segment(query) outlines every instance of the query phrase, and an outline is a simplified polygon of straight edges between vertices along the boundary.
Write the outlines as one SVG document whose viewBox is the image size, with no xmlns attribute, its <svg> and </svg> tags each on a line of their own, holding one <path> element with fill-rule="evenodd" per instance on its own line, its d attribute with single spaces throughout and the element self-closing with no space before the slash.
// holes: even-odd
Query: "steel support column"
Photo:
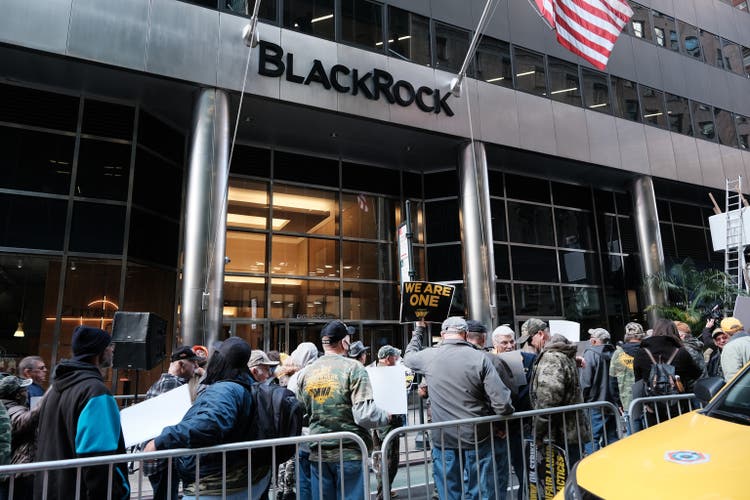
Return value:
<svg viewBox="0 0 750 500">
<path fill-rule="evenodd" d="M 665 295 L 661 289 L 645 281 L 645 277 L 665 270 L 665 262 L 660 230 L 653 182 L 651 176 L 640 176 L 633 181 L 631 186 L 633 202 L 633 214 L 641 265 L 642 277 L 644 281 L 643 293 L 648 305 L 665 303 Z M 652 323 L 655 318 L 654 314 L 650 312 L 648 320 Z"/>
<path fill-rule="evenodd" d="M 469 318 L 483 322 L 491 331 L 497 323 L 494 257 L 486 152 L 482 142 L 467 143 L 461 150 L 459 161 L 460 195 L 460 218 L 464 268 L 464 282 Z"/>
<path fill-rule="evenodd" d="M 207 346 L 217 340 L 222 325 L 223 309 L 223 291 L 226 227 L 229 142 L 229 110 L 228 97 L 224 91 L 216 89 L 203 89 L 196 100 L 192 126 L 185 214 L 184 247 L 182 278 L 182 297 L 180 314 L 182 342 L 187 345 L 202 344 Z"/>
</svg>

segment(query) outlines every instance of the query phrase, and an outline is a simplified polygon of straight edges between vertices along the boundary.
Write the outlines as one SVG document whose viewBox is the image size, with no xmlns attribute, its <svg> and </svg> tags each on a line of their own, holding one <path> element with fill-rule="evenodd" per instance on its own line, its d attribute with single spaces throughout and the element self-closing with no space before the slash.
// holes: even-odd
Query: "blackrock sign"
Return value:
<svg viewBox="0 0 750 500">
<path fill-rule="evenodd" d="M 357 69 L 338 64 L 326 69 L 320 60 L 315 59 L 306 74 L 295 74 L 294 54 L 290 52 L 285 53 L 281 46 L 265 41 L 259 41 L 259 62 L 258 73 L 263 76 L 279 78 L 284 74 L 287 81 L 301 85 L 319 84 L 325 89 L 353 95 L 361 95 L 366 99 L 377 100 L 383 97 L 390 103 L 405 107 L 415 104 L 422 112 L 453 116 L 454 114 L 447 101 L 451 94 L 447 92 L 442 94 L 440 89 L 421 86 L 415 89 L 414 85 L 404 80 L 394 81 L 394 77 L 389 72 L 375 68 L 364 73 Z"/>
</svg>

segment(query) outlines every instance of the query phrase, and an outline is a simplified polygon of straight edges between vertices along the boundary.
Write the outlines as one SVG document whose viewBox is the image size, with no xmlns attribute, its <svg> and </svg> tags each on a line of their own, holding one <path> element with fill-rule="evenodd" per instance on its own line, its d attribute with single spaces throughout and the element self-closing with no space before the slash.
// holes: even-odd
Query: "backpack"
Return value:
<svg viewBox="0 0 750 500">
<path fill-rule="evenodd" d="M 301 435 L 304 411 L 302 405 L 292 391 L 276 384 L 267 384 L 252 384 L 251 391 L 253 402 L 253 426 L 252 439 L 256 440 L 281 438 Z M 271 464 L 273 457 L 272 447 L 258 448 L 252 450 L 252 460 L 254 464 Z M 296 444 L 276 446 L 275 458 L 278 465 L 294 457 L 296 450 Z"/>
<path fill-rule="evenodd" d="M 649 349 L 644 347 L 644 351 L 647 353 L 652 363 L 647 382 L 645 386 L 645 391 L 647 396 L 655 396 L 674 395 L 682 392 L 682 385 L 676 373 L 675 367 L 671 364 L 680 349 L 675 350 L 665 363 L 661 355 L 659 357 L 659 362 L 656 361 L 652 353 Z"/>
</svg>

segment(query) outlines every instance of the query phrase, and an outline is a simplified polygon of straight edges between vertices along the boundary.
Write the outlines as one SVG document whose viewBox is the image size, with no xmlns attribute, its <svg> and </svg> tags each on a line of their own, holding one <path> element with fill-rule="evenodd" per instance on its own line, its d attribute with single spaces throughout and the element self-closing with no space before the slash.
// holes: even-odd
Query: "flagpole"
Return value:
<svg viewBox="0 0 750 500">
<path fill-rule="evenodd" d="M 456 97 L 460 97 L 461 86 L 469 65 L 474 56 L 480 39 L 483 35 L 483 32 L 496 7 L 499 0 L 487 0 L 483 11 L 475 31 L 463 63 L 456 77 L 451 80 L 449 91 Z M 495 7 L 491 7 L 494 3 Z"/>
</svg>

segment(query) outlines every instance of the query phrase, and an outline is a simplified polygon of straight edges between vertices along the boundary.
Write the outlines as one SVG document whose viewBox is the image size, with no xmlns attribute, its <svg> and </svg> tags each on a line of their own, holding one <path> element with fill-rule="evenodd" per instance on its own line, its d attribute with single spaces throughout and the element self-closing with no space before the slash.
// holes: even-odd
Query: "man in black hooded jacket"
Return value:
<svg viewBox="0 0 750 500">
<path fill-rule="evenodd" d="M 111 366 L 113 353 L 110 335 L 103 330 L 80 325 L 73 331 L 72 348 L 74 357 L 57 365 L 54 371 L 52 384 L 43 401 L 40 413 L 38 443 L 36 459 L 40 461 L 58 460 L 125 453 L 119 410 L 113 397 L 104 384 L 101 369 Z M 48 474 L 41 472 L 36 475 L 34 490 L 35 498 L 41 498 L 46 486 L 47 498 L 76 498 L 76 491 L 80 491 L 80 499 L 97 500 L 108 498 L 110 475 L 108 465 L 83 468 L 78 482 L 76 468 L 52 470 Z M 117 500 L 130 498 L 130 490 L 126 463 L 114 464 L 111 480 L 111 498 Z"/>
</svg>

